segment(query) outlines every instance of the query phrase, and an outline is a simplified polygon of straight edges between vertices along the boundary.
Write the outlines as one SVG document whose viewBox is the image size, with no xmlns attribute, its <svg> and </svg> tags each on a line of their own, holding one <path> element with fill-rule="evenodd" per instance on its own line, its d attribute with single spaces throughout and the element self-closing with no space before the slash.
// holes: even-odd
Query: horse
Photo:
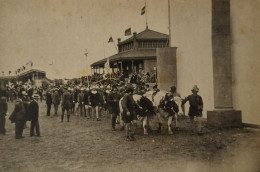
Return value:
<svg viewBox="0 0 260 172">
<path fill-rule="evenodd" d="M 171 125 L 174 117 L 175 124 L 178 129 L 178 116 L 182 115 L 184 114 L 182 108 L 182 101 L 181 97 L 175 96 L 174 98 L 171 93 L 162 90 L 157 92 L 151 91 L 146 92 L 144 95 L 146 97 L 153 102 L 153 105 L 156 109 L 156 115 L 158 119 L 159 123 L 159 126 L 158 131 L 161 132 L 161 127 L 164 119 L 168 119 L 168 132 L 171 136 L 173 133 Z M 145 128 L 144 134 L 146 135 L 148 134 L 146 129 Z M 146 120 L 145 118 L 143 123 L 147 124 L 147 118 Z"/>
<path fill-rule="evenodd" d="M 151 101 L 147 98 L 144 96 L 136 94 L 133 95 L 133 99 L 135 102 L 135 111 L 137 115 L 137 119 L 143 121 L 143 126 L 145 135 L 147 132 L 147 120 L 148 116 L 153 115 L 155 115 L 155 109 L 153 105 L 152 101 Z M 123 129 L 124 123 L 122 120 L 122 116 L 123 112 L 122 103 L 123 98 L 121 98 L 119 102 L 119 107 L 120 111 L 119 116 L 119 120 L 121 127 L 121 129 Z"/>
</svg>

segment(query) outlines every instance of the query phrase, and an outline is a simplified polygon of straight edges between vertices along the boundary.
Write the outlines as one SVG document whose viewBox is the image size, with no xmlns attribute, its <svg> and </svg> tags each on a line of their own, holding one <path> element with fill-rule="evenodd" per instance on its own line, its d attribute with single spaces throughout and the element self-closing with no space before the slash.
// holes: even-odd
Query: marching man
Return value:
<svg viewBox="0 0 260 172">
<path fill-rule="evenodd" d="M 109 109 L 112 116 L 112 128 L 113 132 L 115 130 L 115 126 L 117 117 L 119 114 L 119 101 L 121 97 L 119 93 L 116 85 L 113 85 L 112 87 L 112 91 L 108 94 L 107 99 L 109 105 Z"/>
<path fill-rule="evenodd" d="M 123 113 L 122 120 L 124 121 L 125 125 L 126 137 L 126 141 L 133 141 L 135 140 L 134 135 L 137 124 L 136 122 L 137 118 L 135 111 L 135 103 L 133 98 L 133 94 L 134 90 L 132 86 L 129 86 L 126 90 L 126 92 L 123 98 L 122 103 Z"/>
<path fill-rule="evenodd" d="M 196 127 L 198 130 L 198 135 L 201 135 L 202 133 L 202 125 L 201 127 L 202 118 L 203 104 L 202 97 L 198 95 L 199 89 L 197 85 L 194 85 L 191 91 L 192 91 L 192 94 L 187 97 L 183 100 L 182 105 L 184 105 L 188 100 L 190 105 L 189 112 L 190 121 L 192 133 L 193 135 Z M 196 117 L 198 124 L 197 128 L 195 125 L 194 117 Z"/>
</svg>

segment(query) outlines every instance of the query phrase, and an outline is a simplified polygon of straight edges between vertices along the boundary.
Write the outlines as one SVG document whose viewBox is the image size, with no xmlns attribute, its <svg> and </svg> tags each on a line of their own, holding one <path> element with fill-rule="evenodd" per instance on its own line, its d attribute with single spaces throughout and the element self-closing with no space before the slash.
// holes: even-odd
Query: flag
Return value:
<svg viewBox="0 0 260 172">
<path fill-rule="evenodd" d="M 127 36 L 131 35 L 131 28 L 129 28 L 125 30 L 125 36 Z"/>
<path fill-rule="evenodd" d="M 88 53 L 86 48 L 85 50 L 86 51 L 85 55 L 87 58 Z"/>
<path fill-rule="evenodd" d="M 104 70 L 105 74 L 109 73 L 110 71 L 109 57 L 108 56 L 107 61 L 104 65 Z"/>
<path fill-rule="evenodd" d="M 108 41 L 108 43 L 111 42 L 113 42 L 113 40 L 112 36 L 111 36 Z"/>
<path fill-rule="evenodd" d="M 141 10 L 141 15 L 145 14 L 145 5 Z"/>
</svg>

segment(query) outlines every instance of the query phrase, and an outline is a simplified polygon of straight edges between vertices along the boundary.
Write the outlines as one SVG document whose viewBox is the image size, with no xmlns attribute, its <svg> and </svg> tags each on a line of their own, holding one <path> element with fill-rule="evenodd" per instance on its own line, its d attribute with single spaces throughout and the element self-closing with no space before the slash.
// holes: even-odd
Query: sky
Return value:
<svg viewBox="0 0 260 172">
<path fill-rule="evenodd" d="M 29 61 L 33 61 L 33 68 L 46 71 L 47 77 L 51 79 L 58 78 L 72 78 L 90 74 L 90 65 L 94 62 L 117 53 L 115 46 L 117 43 L 117 38 L 124 40 L 129 37 L 124 36 L 124 31 L 131 26 L 132 33 L 135 32 L 139 33 L 145 29 L 145 15 L 141 15 L 141 10 L 144 6 L 146 1 L 146 10 L 149 29 L 168 34 L 168 0 L 86 0 L 0 0 L 0 69 L 5 72 L 5 76 L 8 76 L 8 71 L 12 71 L 13 76 L 16 69 L 26 65 Z M 108 43 L 109 36 L 112 36 L 114 43 Z M 88 53 L 87 57 L 83 54 Z"/>
</svg>

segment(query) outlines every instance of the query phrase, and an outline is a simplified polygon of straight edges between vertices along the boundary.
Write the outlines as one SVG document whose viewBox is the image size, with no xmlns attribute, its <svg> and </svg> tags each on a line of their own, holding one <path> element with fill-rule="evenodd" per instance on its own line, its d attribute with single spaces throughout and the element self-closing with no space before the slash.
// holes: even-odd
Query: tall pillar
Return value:
<svg viewBox="0 0 260 172">
<path fill-rule="evenodd" d="M 177 47 L 167 47 L 163 48 L 157 48 L 156 51 L 157 65 L 157 69 L 156 67 L 157 72 L 158 88 L 167 91 L 169 91 L 171 86 L 177 86 L 177 72 L 176 59 L 176 55 Z"/>
<path fill-rule="evenodd" d="M 241 111 L 236 111 L 233 109 L 232 98 L 232 75 L 231 54 L 230 41 L 231 43 L 230 24 L 230 0 L 212 0 L 212 47 L 213 69 L 213 74 L 214 96 L 214 111 L 207 111 L 207 121 L 209 126 L 224 127 L 238 127 L 242 125 Z"/>
</svg>

